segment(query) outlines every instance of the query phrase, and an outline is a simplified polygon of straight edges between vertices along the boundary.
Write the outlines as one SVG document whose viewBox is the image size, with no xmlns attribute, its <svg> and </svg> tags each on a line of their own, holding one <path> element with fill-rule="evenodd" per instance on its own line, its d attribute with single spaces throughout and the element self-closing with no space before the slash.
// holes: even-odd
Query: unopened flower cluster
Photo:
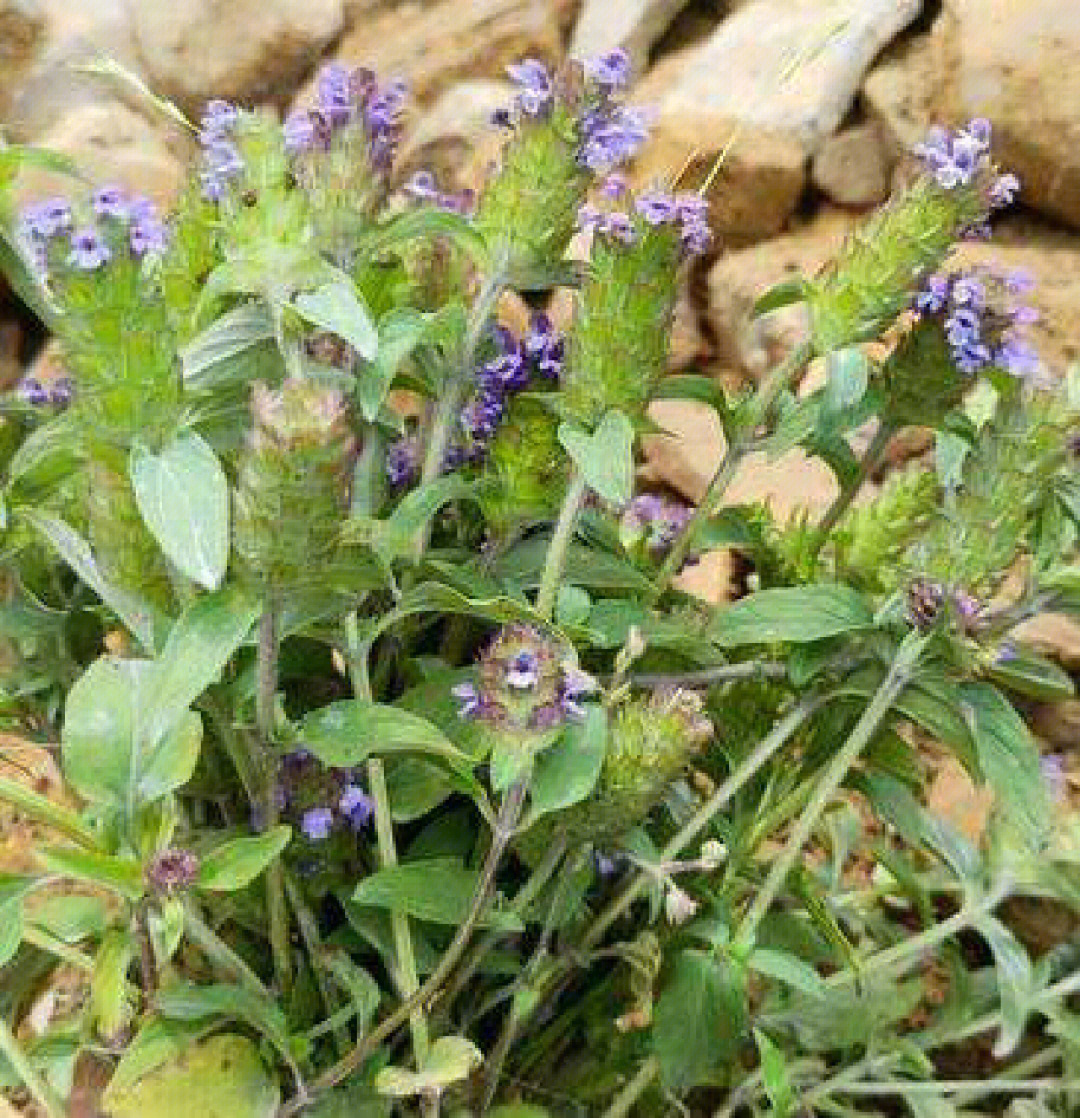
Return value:
<svg viewBox="0 0 1080 1118">
<path fill-rule="evenodd" d="M 650 557 L 655 558 L 665 553 L 690 520 L 692 513 L 690 508 L 676 501 L 655 494 L 643 494 L 634 498 L 625 508 L 620 518 L 619 527 L 620 539 L 625 549 L 632 552 L 640 548 L 645 550 Z"/>
<path fill-rule="evenodd" d="M 592 231 L 595 235 L 613 243 L 632 244 L 647 230 L 670 228 L 677 232 L 682 253 L 687 258 L 703 254 L 710 246 L 711 234 L 708 224 L 708 203 L 701 195 L 691 192 L 672 194 L 661 191 L 649 191 L 636 198 L 632 213 L 617 208 L 603 209 L 591 203 L 581 206 L 578 215 L 579 228 Z M 601 193 L 605 198 L 618 199 L 628 192 L 623 177 L 612 175 L 602 184 Z"/>
<path fill-rule="evenodd" d="M 991 161 L 991 124 L 983 118 L 975 118 L 964 128 L 952 133 L 941 127 L 931 128 L 924 141 L 914 147 L 914 153 L 920 158 L 939 186 L 949 191 L 982 183 L 986 188 L 986 198 L 990 209 L 997 209 L 1011 204 L 1019 193 L 1020 183 L 1014 173 L 998 174 Z"/>
<path fill-rule="evenodd" d="M 307 750 L 301 749 L 285 755 L 278 778 L 278 805 L 282 812 L 297 820 L 301 831 L 310 842 L 323 842 L 336 830 L 358 832 L 367 826 L 373 815 L 373 801 L 360 784 L 358 776 L 350 770 L 327 769 Z"/>
</svg>

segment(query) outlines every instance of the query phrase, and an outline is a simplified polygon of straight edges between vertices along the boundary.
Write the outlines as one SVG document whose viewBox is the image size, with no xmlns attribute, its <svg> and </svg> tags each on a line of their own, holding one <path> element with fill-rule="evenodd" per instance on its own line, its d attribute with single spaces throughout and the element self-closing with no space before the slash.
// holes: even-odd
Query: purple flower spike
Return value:
<svg viewBox="0 0 1080 1118">
<path fill-rule="evenodd" d="M 302 817 L 300 826 L 305 836 L 312 842 L 319 842 L 325 840 L 329 835 L 333 827 L 334 817 L 331 809 L 323 807 L 306 810 Z"/>
<path fill-rule="evenodd" d="M 374 814 L 374 803 L 371 797 L 360 787 L 350 783 L 344 789 L 338 802 L 338 809 L 341 814 L 347 817 L 355 830 L 359 830 L 366 826 Z"/>
<path fill-rule="evenodd" d="M 97 217 L 123 220 L 129 218 L 129 210 L 127 201 L 123 192 L 119 187 L 110 185 L 100 188 L 93 193 L 91 201 L 93 211 Z"/>
<path fill-rule="evenodd" d="M 315 147 L 318 135 L 314 115 L 308 110 L 297 110 L 289 114 L 283 125 L 283 134 L 286 151 L 294 155 L 310 150 Z"/>
<path fill-rule="evenodd" d="M 353 112 L 351 83 L 348 69 L 339 63 L 330 63 L 322 68 L 317 78 L 317 100 L 319 109 L 329 120 L 332 125 L 337 126 L 348 123 Z"/>
<path fill-rule="evenodd" d="M 389 482 L 395 488 L 401 487 L 416 479 L 419 473 L 419 449 L 415 438 L 406 436 L 392 444 L 387 450 L 386 471 Z"/>
<path fill-rule="evenodd" d="M 586 74 L 600 87 L 607 92 L 624 88 L 629 84 L 631 76 L 631 62 L 628 52 L 620 47 L 587 61 L 584 66 Z"/>
<path fill-rule="evenodd" d="M 506 72 L 512 81 L 523 91 L 527 91 L 539 94 L 549 94 L 552 85 L 550 73 L 544 64 L 532 57 L 506 67 Z"/>
<path fill-rule="evenodd" d="M 74 392 L 72 381 L 67 377 L 60 377 L 48 386 L 47 395 L 49 405 L 59 410 L 63 409 L 70 405 Z"/>
<path fill-rule="evenodd" d="M 57 197 L 41 201 L 24 209 L 21 215 L 21 222 L 28 235 L 41 241 L 47 241 L 70 228 L 72 223 L 72 216 L 70 206 L 66 199 Z"/>
<path fill-rule="evenodd" d="M 917 311 L 922 314 L 935 314 L 943 310 L 948 300 L 950 292 L 950 282 L 947 276 L 937 274 L 929 277 L 922 291 L 918 293 L 915 299 L 915 306 Z"/>
<path fill-rule="evenodd" d="M 647 223 L 653 226 L 658 226 L 674 222 L 678 216 L 678 208 L 674 199 L 668 194 L 657 192 L 643 195 L 637 200 L 636 207 L 637 211 Z"/>
<path fill-rule="evenodd" d="M 71 249 L 67 258 L 67 263 L 78 270 L 93 271 L 104 265 L 110 258 L 111 254 L 107 245 L 97 229 L 91 226 L 86 226 L 72 233 L 71 238 Z"/>
<path fill-rule="evenodd" d="M 154 204 L 148 198 L 137 198 L 130 202 L 128 208 L 132 223 L 129 228 L 129 245 L 133 256 L 137 258 L 160 255 L 168 248 L 168 230 L 159 218 Z"/>
<path fill-rule="evenodd" d="M 17 384 L 17 393 L 24 403 L 32 407 L 41 407 L 46 405 L 50 402 L 49 391 L 36 378 L 26 377 Z"/>
<path fill-rule="evenodd" d="M 625 197 L 629 190 L 629 183 L 625 176 L 617 172 L 613 172 L 605 178 L 599 189 L 601 196 L 608 199 L 615 200 Z"/>
<path fill-rule="evenodd" d="M 239 119 L 239 110 L 237 106 L 225 100 L 215 99 L 208 102 L 204 109 L 199 136 L 200 142 L 206 147 L 229 137 Z"/>
</svg>

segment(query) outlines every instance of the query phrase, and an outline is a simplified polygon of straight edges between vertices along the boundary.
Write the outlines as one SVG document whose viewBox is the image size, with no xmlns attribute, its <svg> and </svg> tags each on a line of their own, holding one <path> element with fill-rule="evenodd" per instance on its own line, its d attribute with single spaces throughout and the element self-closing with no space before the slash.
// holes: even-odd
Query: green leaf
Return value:
<svg viewBox="0 0 1080 1118">
<path fill-rule="evenodd" d="M 857 346 L 829 353 L 826 359 L 826 370 L 827 380 L 824 401 L 829 412 L 841 412 L 856 405 L 862 398 L 868 386 L 870 369 L 870 363 L 864 352 Z"/>
<path fill-rule="evenodd" d="M 81 423 L 75 412 L 67 411 L 55 417 L 35 429 L 21 442 L 8 463 L 7 474 L 11 485 L 31 489 L 35 486 L 47 485 L 52 481 L 69 475 L 77 467 L 85 436 Z"/>
<path fill-rule="evenodd" d="M 31 926 L 41 930 L 63 943 L 74 944 L 91 937 L 99 937 L 104 931 L 109 921 L 109 910 L 102 897 L 95 896 L 71 895 L 50 896 L 34 904 L 29 920 Z"/>
<path fill-rule="evenodd" d="M 386 867 L 363 879 L 354 890 L 352 901 L 357 904 L 397 911 L 419 919 L 450 926 L 460 925 L 468 915 L 478 882 L 478 872 L 463 866 L 457 859 L 444 857 L 424 859 Z M 480 924 L 502 931 L 521 931 L 523 926 L 519 918 L 510 913 L 488 910 Z"/>
<path fill-rule="evenodd" d="M 152 713 L 161 674 L 151 661 L 102 658 L 90 666 L 72 687 L 68 695 L 61 738 L 65 777 L 82 796 L 123 809 L 131 819 L 140 803 L 166 795 L 189 780 L 197 763 L 202 732 L 201 718 L 193 712 L 184 712 L 155 737 L 149 737 L 140 721 Z"/>
<path fill-rule="evenodd" d="M 1006 689 L 1027 697 L 1043 701 L 1053 701 L 1072 697 L 1075 693 L 1075 687 L 1069 674 L 1057 664 L 1026 649 L 1017 648 L 1009 659 L 996 662 L 988 673 L 991 680 Z"/>
<path fill-rule="evenodd" d="M 249 633 L 260 612 L 260 605 L 239 588 L 230 587 L 198 599 L 187 608 L 171 629 L 157 662 L 154 701 L 141 720 L 141 730 L 149 744 L 170 729 L 207 688 L 218 680 L 225 666 Z"/>
<path fill-rule="evenodd" d="M 711 407 L 723 418 L 727 413 L 727 403 L 723 391 L 713 377 L 696 374 L 674 374 L 662 378 L 652 396 L 653 401 L 666 399 L 687 400 L 703 403 Z"/>
<path fill-rule="evenodd" d="M 873 627 L 873 615 L 859 594 L 845 586 L 825 584 L 766 589 L 732 604 L 717 608 L 707 634 L 721 646 L 732 647 L 749 644 L 781 642 L 805 643 Z"/>
<path fill-rule="evenodd" d="M 286 848 L 291 836 L 291 827 L 282 824 L 260 835 L 235 839 L 218 846 L 203 856 L 195 883 L 197 887 L 205 890 L 229 892 L 243 888 L 256 878 Z"/>
<path fill-rule="evenodd" d="M 358 377 L 357 395 L 363 417 L 369 423 L 377 419 L 401 362 L 425 339 L 431 326 L 432 316 L 406 307 L 392 309 L 379 322 L 377 352 L 373 361 L 363 368 Z"/>
<path fill-rule="evenodd" d="M 104 1113 L 109 1118 L 222 1118 L 273 1118 L 280 1101 L 280 1089 L 263 1062 L 256 1046 L 249 1038 L 240 1035 L 222 1034 L 188 1045 L 130 1085 L 110 1086 L 102 1098 Z"/>
<path fill-rule="evenodd" d="M 366 361 L 374 360 L 378 350 L 378 334 L 368 310 L 351 281 L 343 280 L 327 283 L 312 291 L 299 293 L 294 300 L 294 308 L 306 321 L 343 339 Z"/>
<path fill-rule="evenodd" d="M 143 876 L 138 862 L 131 858 L 77 851 L 66 848 L 45 848 L 36 852 L 38 858 L 47 869 L 66 876 L 110 889 L 129 900 L 138 900 L 144 893 Z"/>
<path fill-rule="evenodd" d="M 90 589 L 111 608 L 147 651 L 154 651 L 156 630 L 160 627 L 160 617 L 152 606 L 137 596 L 111 583 L 100 571 L 87 542 L 64 521 L 50 514 L 32 509 L 22 508 L 20 514 Z"/>
<path fill-rule="evenodd" d="M 219 317 L 188 343 L 180 352 L 182 375 L 186 386 L 194 390 L 205 390 L 217 382 L 221 366 L 256 346 L 274 340 L 273 321 L 265 303 L 260 300 L 252 300 L 240 304 Z"/>
<path fill-rule="evenodd" d="M 378 1072 L 374 1081 L 376 1090 L 383 1095 L 401 1098 L 432 1092 L 438 1092 L 466 1078 L 481 1064 L 483 1057 L 479 1049 L 468 1039 L 458 1036 L 442 1036 L 433 1043 L 420 1069 L 415 1072 L 403 1068 L 387 1067 Z"/>
<path fill-rule="evenodd" d="M 20 812 L 58 831 L 87 849 L 95 849 L 98 844 L 94 833 L 75 812 L 37 793 L 16 781 L 0 776 L 0 799 L 15 806 Z"/>
<path fill-rule="evenodd" d="M 751 312 L 751 317 L 756 318 L 768 313 L 803 302 L 807 297 L 808 286 L 805 280 L 800 278 L 779 282 L 765 292 L 755 303 Z"/>
<path fill-rule="evenodd" d="M 386 779 L 392 819 L 399 823 L 411 822 L 425 815 L 447 799 L 454 792 L 454 785 L 445 770 L 413 757 L 406 756 L 386 760 Z"/>
<path fill-rule="evenodd" d="M 153 1018 L 144 1024 L 131 1042 L 127 1044 L 106 1090 L 106 1099 L 116 1097 L 126 1091 L 145 1075 L 166 1062 L 175 1060 L 206 1031 L 207 1025 Z"/>
<path fill-rule="evenodd" d="M 800 991 L 810 997 L 824 998 L 827 992 L 824 982 L 815 970 L 796 956 L 780 951 L 768 949 L 757 949 L 751 955 L 747 963 L 750 969 L 774 979 Z"/>
<path fill-rule="evenodd" d="M 159 453 L 152 453 L 140 444 L 132 448 L 129 471 L 137 505 L 145 523 L 166 556 L 182 574 L 209 590 L 216 589 L 225 574 L 229 553 L 229 504 L 227 479 L 215 453 L 199 434 L 190 432 L 179 436 Z"/>
<path fill-rule="evenodd" d="M 614 410 L 607 413 L 592 434 L 565 422 L 558 428 L 558 439 L 584 478 L 588 486 L 604 500 L 616 506 L 626 505 L 633 496 L 633 448 L 634 434 L 632 424 L 624 413 Z"/>
<path fill-rule="evenodd" d="M 1038 749 L 1026 725 L 1009 702 L 990 684 L 973 684 L 962 689 L 963 697 L 971 714 L 972 728 L 980 767 L 997 799 L 1030 847 L 1036 851 L 1044 849 L 1048 841 L 1052 812 L 1047 786 L 1041 770 Z"/>
<path fill-rule="evenodd" d="M 537 756 L 529 789 L 532 819 L 567 808 L 588 798 L 598 782 L 607 746 L 608 728 L 606 709 L 593 705 L 588 707 L 584 721 L 580 723 L 570 723 L 556 742 Z"/>
<path fill-rule="evenodd" d="M 4 967 L 15 956 L 21 943 L 24 925 L 23 912 L 23 899 L 41 883 L 37 876 L 4 874 L 0 875 L 0 968 Z"/>
<path fill-rule="evenodd" d="M 370 756 L 397 753 L 418 753 L 443 759 L 456 768 L 466 770 L 471 768 L 471 759 L 460 750 L 432 723 L 408 711 L 396 707 L 357 700 L 344 700 L 313 711 L 304 720 L 299 735 L 305 746 L 325 764 L 334 767 L 352 767 L 360 764 Z"/>
<path fill-rule="evenodd" d="M 792 1084 L 787 1072 L 787 1062 L 782 1050 L 762 1031 L 755 1028 L 753 1034 L 759 1053 L 762 1081 L 772 1109 L 771 1118 L 788 1118 L 793 1113 L 796 1100 Z"/>
<path fill-rule="evenodd" d="M 661 994 L 655 1010 L 652 1034 L 654 1052 L 660 1064 L 662 1081 L 669 1090 L 680 1091 L 711 1082 L 727 1065 L 744 1038 L 747 1018 L 744 983 L 739 980 L 728 964 L 709 953 L 694 949 L 683 951 L 677 958 L 671 978 Z"/>
<path fill-rule="evenodd" d="M 1003 1060 L 1012 1055 L 1023 1036 L 1028 1017 L 1035 1007 L 1033 968 L 1026 951 L 1009 929 L 995 917 L 988 915 L 980 919 L 975 928 L 986 941 L 994 957 L 1000 1003 L 1001 1025 L 993 1050 L 994 1059 Z"/>
<path fill-rule="evenodd" d="M 448 211 L 431 208 L 420 208 L 402 213 L 365 232 L 356 244 L 356 253 L 368 256 L 379 255 L 418 239 L 428 240 L 433 237 L 444 237 L 463 250 L 484 270 L 488 262 L 488 250 L 483 238 L 466 218 Z"/>
<path fill-rule="evenodd" d="M 42 283 L 37 271 L 21 248 L 6 229 L 0 228 L 0 271 L 7 280 L 11 288 L 25 305 L 31 309 L 46 326 L 55 329 L 61 317 L 59 309 Z"/>
</svg>

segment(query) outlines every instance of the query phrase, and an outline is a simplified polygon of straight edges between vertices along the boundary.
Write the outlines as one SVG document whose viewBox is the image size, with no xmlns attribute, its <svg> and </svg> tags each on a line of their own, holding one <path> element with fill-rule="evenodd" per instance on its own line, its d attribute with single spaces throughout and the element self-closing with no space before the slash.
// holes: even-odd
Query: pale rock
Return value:
<svg viewBox="0 0 1080 1118">
<path fill-rule="evenodd" d="M 753 0 L 723 21 L 708 41 L 684 51 L 665 68 L 664 79 L 648 83 L 657 94 L 655 139 L 641 160 L 640 177 L 658 179 L 690 159 L 688 181 L 700 181 L 722 151 L 728 154 L 709 191 L 714 227 L 725 245 L 746 244 L 776 234 L 795 211 L 806 180 L 806 164 L 837 129 L 852 105 L 864 75 L 878 53 L 919 14 L 922 0 Z"/>
<path fill-rule="evenodd" d="M 139 69 L 130 8 L 126 0 L 97 0 L 93 3 L 73 3 L 69 0 L 38 0 L 44 20 L 44 27 L 37 51 L 14 85 L 3 109 L 4 130 L 9 138 L 20 141 L 35 140 L 57 124 L 63 117 L 84 105 L 112 96 L 125 101 L 130 98 L 109 88 L 103 78 L 82 72 L 78 69 L 106 56 L 131 70 Z"/>
<path fill-rule="evenodd" d="M 1024 622 L 1011 632 L 1011 636 L 1016 642 L 1030 647 L 1035 651 L 1058 663 L 1068 671 L 1080 670 L 1080 622 L 1067 615 L 1054 613 L 1042 613 Z"/>
<path fill-rule="evenodd" d="M 1057 701 L 1037 703 L 1030 710 L 1028 716 L 1028 724 L 1035 735 L 1052 747 L 1062 749 L 1080 749 L 1080 699 L 1071 698 Z"/>
<path fill-rule="evenodd" d="M 480 188 L 488 165 L 494 163 L 506 134 L 492 124 L 492 115 L 497 109 L 511 105 L 514 97 L 513 87 L 508 82 L 478 78 L 459 82 L 441 94 L 409 130 L 399 158 L 399 167 L 404 175 L 422 168 L 433 171 L 442 189 L 450 186 Z"/>
<path fill-rule="evenodd" d="M 723 457 L 724 439 L 718 417 L 711 408 L 691 401 L 656 401 L 650 409 L 650 417 L 669 434 L 647 436 L 643 441 L 647 477 L 651 481 L 667 484 L 694 505 L 702 499 Z M 797 449 L 771 459 L 762 453 L 751 454 L 737 471 L 725 495 L 724 505 L 735 505 L 761 502 L 769 506 L 777 520 L 783 524 L 795 513 L 806 510 L 813 516 L 820 515 L 836 497 L 838 489 L 834 476 L 825 464 Z"/>
<path fill-rule="evenodd" d="M 775 284 L 801 277 L 809 279 L 834 256 L 856 223 L 852 216 L 841 211 L 825 210 L 810 223 L 787 235 L 722 255 L 709 273 L 709 314 L 721 363 L 740 369 L 756 380 L 775 364 L 806 335 L 809 325 L 805 304 L 798 304 L 752 318 L 751 313 L 756 301 Z"/>
<path fill-rule="evenodd" d="M 986 785 L 976 785 L 966 770 L 952 754 L 942 757 L 929 783 L 927 794 L 927 810 L 934 816 L 945 821 L 977 847 L 985 835 L 994 802 L 993 791 Z"/>
<path fill-rule="evenodd" d="M 147 195 L 164 209 L 175 200 L 185 179 L 184 141 L 177 139 L 169 143 L 162 131 L 121 101 L 104 100 L 78 105 L 38 140 L 42 146 L 71 157 L 90 183 L 116 184 L 134 193 Z M 52 194 L 72 194 L 73 183 L 70 178 L 37 168 L 29 168 L 19 172 L 12 195 L 18 205 Z"/>
<path fill-rule="evenodd" d="M 947 40 L 937 23 L 931 33 L 919 36 L 890 50 L 867 76 L 863 86 L 863 96 L 870 115 L 881 127 L 894 156 L 910 152 L 925 136 L 930 126 L 939 119 L 945 90 L 947 63 Z"/>
<path fill-rule="evenodd" d="M 687 565 L 674 580 L 674 586 L 685 593 L 690 594 L 712 605 L 734 600 L 737 596 L 737 563 L 731 549 L 721 549 L 703 554 L 695 561 Z"/>
<path fill-rule="evenodd" d="M 133 5 L 136 39 L 149 84 L 157 91 L 172 97 L 190 109 L 198 109 L 205 100 L 216 97 L 251 102 L 277 96 L 288 90 L 298 77 L 313 67 L 324 48 L 341 32 L 345 24 L 342 0 L 157 0 L 139 0 Z"/>
<path fill-rule="evenodd" d="M 998 161 L 1021 177 L 1023 203 L 1080 226 L 1080 36 L 1080 4 L 1055 0 L 946 0 L 944 11 L 951 49 L 949 115 L 958 120 L 978 116 L 987 117 L 995 127 L 994 151 Z"/>
<path fill-rule="evenodd" d="M 832 201 L 842 206 L 869 207 L 883 202 L 889 196 L 893 166 L 880 128 L 876 123 L 868 122 L 845 129 L 826 139 L 812 162 L 812 182 Z"/>
<path fill-rule="evenodd" d="M 477 77 L 502 78 L 507 65 L 529 55 L 552 65 L 562 56 L 562 41 L 558 15 L 551 5 L 530 0 L 471 0 L 466 5 L 457 0 L 436 0 L 432 2 L 406 2 L 376 13 L 342 38 L 334 53 L 337 60 L 349 66 L 368 66 L 384 79 L 402 77 L 408 82 L 412 96 L 422 104 L 461 79 Z"/>
<path fill-rule="evenodd" d="M 0 0 L 0 120 L 4 117 L 25 73 L 32 64 L 38 49 L 44 37 L 46 22 L 45 13 L 38 0 Z"/>
<path fill-rule="evenodd" d="M 650 47 L 659 39 L 677 13 L 686 6 L 688 0 L 585 0 L 572 37 L 569 51 L 570 57 L 583 60 L 619 48 L 626 50 L 630 56 L 635 73 L 644 72 Z"/>
</svg>

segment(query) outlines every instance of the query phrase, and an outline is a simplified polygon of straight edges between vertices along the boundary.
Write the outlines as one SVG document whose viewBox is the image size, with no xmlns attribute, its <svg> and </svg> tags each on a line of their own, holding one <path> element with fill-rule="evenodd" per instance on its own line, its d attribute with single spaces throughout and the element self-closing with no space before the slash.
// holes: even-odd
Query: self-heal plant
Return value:
<svg viewBox="0 0 1080 1118">
<path fill-rule="evenodd" d="M 51 1117 L 66 1113 L 84 1052 L 109 1079 L 98 1108 L 109 1115 L 270 1114 L 551 1112 L 773 1114 L 967 1113 L 987 1097 L 1042 1107 L 1077 1063 L 1075 945 L 1036 948 L 1013 914 L 1033 898 L 1079 908 L 1075 827 L 1053 807 L 1063 796 L 1059 759 L 1041 759 L 1018 708 L 1074 693 L 1071 677 L 1023 643 L 1019 624 L 1044 608 L 1078 614 L 1080 393 L 1074 372 L 1056 387 L 1030 347 L 1028 291 L 1019 276 L 953 268 L 948 252 L 1012 200 L 1020 184 L 994 165 L 986 122 L 929 136 L 902 187 L 818 275 L 764 293 L 759 311 L 805 300 L 810 331 L 752 393 L 726 393 L 705 374 L 667 375 L 671 317 L 687 263 L 714 251 L 703 194 L 632 183 L 620 170 L 646 141 L 646 115 L 625 105 L 629 59 L 619 50 L 554 72 L 534 59 L 511 66 L 503 157 L 477 197 L 448 193 L 424 170 L 403 183 L 394 165 L 406 97 L 401 83 L 332 64 L 287 119 L 218 100 L 205 107 L 190 184 L 168 216 L 111 185 L 33 204 L 18 220 L 0 193 L 11 282 L 57 333 L 67 374 L 46 384 L 27 378 L 2 399 L 3 679 L 0 708 L 10 728 L 58 748 L 64 800 L 2 775 L 0 796 L 50 832 L 29 871 L 0 877 L 0 962 L 5 972 L 0 1074 Z M 635 468 L 653 402 L 663 396 L 715 410 L 726 452 L 698 508 L 638 487 Z M 839 495 L 819 520 L 724 501 L 746 457 L 799 446 L 835 473 Z M 926 767 L 913 727 L 931 735 L 996 795 L 987 840 L 978 847 L 922 806 Z M 740 600 L 710 606 L 678 590 L 675 578 L 698 554 L 728 547 L 749 572 Z M 860 501 L 897 431 L 935 427 L 934 470 L 905 467 Z M 48 1022 L 29 1005 L 57 966 L 82 977 L 77 1004 Z M 945 1080 L 946 1059 L 984 1033 L 994 1037 L 976 1080 Z M 0 147 L 0 188 L 18 164 L 45 154 Z M 799 394 L 796 385 L 816 357 L 826 383 Z"/>
</svg>

